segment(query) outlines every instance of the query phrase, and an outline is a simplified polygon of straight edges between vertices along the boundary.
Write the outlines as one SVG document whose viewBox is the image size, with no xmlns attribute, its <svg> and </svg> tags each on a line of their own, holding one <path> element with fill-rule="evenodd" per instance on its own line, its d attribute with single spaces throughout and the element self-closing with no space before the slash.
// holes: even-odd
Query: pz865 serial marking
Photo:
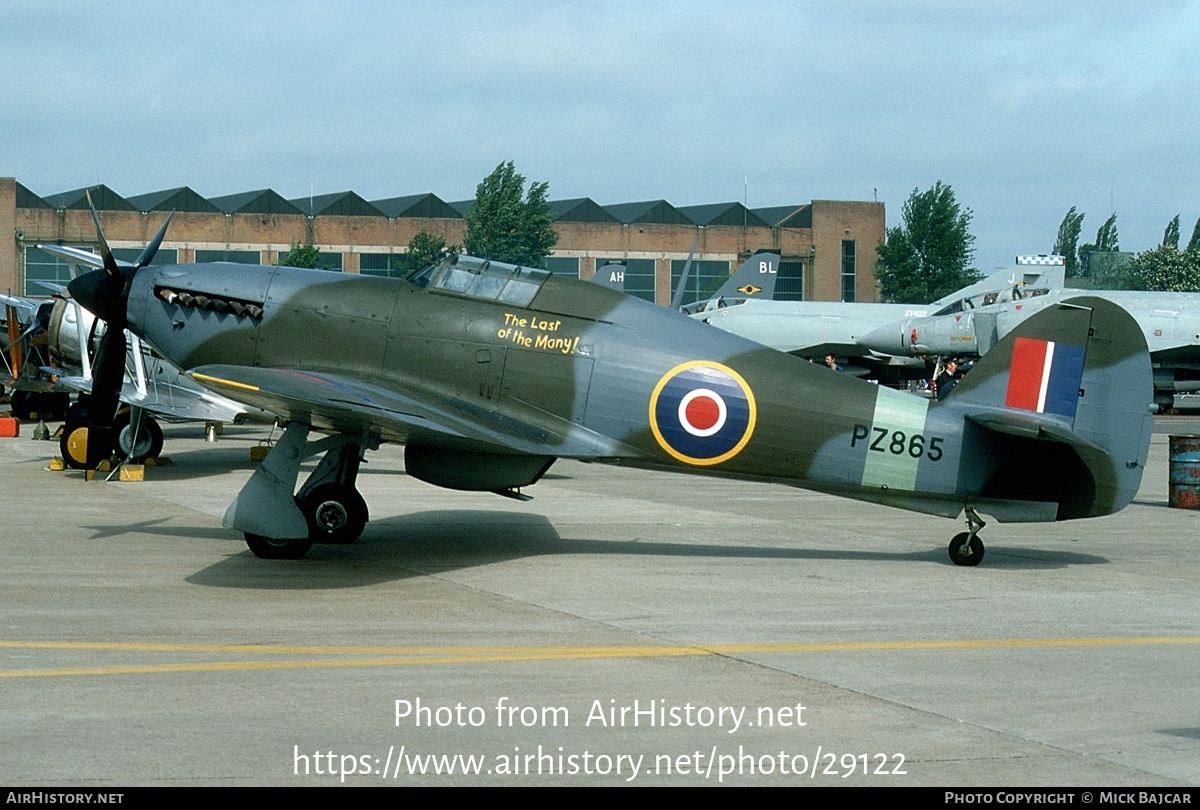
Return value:
<svg viewBox="0 0 1200 810">
<path fill-rule="evenodd" d="M 853 427 L 850 446 L 855 448 L 859 442 L 870 440 L 868 451 L 901 455 L 906 454 L 913 458 L 925 457 L 932 461 L 937 461 L 943 457 L 942 443 L 945 437 L 937 436 L 929 436 L 919 433 L 907 434 L 903 431 L 876 426 L 869 427 L 860 423 Z"/>
</svg>

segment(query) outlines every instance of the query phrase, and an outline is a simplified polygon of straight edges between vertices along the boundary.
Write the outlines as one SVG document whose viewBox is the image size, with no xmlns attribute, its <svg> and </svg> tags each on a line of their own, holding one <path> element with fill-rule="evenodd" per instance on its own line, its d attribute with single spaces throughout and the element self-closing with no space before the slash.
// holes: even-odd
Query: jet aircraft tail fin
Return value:
<svg viewBox="0 0 1200 810">
<path fill-rule="evenodd" d="M 620 292 L 624 292 L 626 267 L 624 262 L 609 261 L 596 270 L 590 281 Z"/>
<path fill-rule="evenodd" d="M 780 260 L 779 254 L 771 251 L 759 251 L 749 257 L 717 291 L 715 297 L 731 297 L 754 298 L 762 300 L 773 300 Z"/>
<path fill-rule="evenodd" d="M 947 397 L 945 404 L 965 411 L 968 422 L 978 429 L 983 458 L 972 459 L 975 468 L 967 474 L 979 477 L 982 497 L 1009 500 L 1058 501 L 1057 520 L 1111 514 L 1131 502 L 1140 484 L 1150 441 L 1152 396 L 1151 365 L 1144 335 L 1134 319 L 1121 307 L 1102 299 L 1078 296 L 1053 305 L 1021 323 L 982 358 Z"/>
<path fill-rule="evenodd" d="M 773 300 L 780 263 L 780 256 L 777 252 L 767 251 L 759 251 L 749 257 L 711 297 L 683 306 L 682 310 L 688 314 L 715 309 L 728 304 L 731 299 L 746 299 Z"/>
</svg>

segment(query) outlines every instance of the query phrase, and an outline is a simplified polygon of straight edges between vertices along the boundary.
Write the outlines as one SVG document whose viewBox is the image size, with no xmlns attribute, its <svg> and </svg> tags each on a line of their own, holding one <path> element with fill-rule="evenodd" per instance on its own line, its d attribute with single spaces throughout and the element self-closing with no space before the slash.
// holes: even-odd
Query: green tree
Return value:
<svg viewBox="0 0 1200 810">
<path fill-rule="evenodd" d="M 1072 206 L 1065 216 L 1060 226 L 1055 244 L 1052 253 L 1065 256 L 1065 273 L 1067 277 L 1073 277 L 1077 274 L 1079 263 L 1077 256 L 1077 244 L 1082 222 L 1086 214 L 1076 212 L 1076 208 Z"/>
<path fill-rule="evenodd" d="M 468 254 L 483 258 L 541 268 L 545 258 L 559 239 L 551 225 L 550 207 L 547 198 L 548 182 L 534 182 L 525 194 L 525 177 L 516 172 L 512 160 L 501 164 L 478 185 L 475 202 L 466 216 L 465 250 Z"/>
<path fill-rule="evenodd" d="M 950 186 L 939 181 L 925 193 L 915 188 L 902 209 L 903 225 L 888 229 L 885 242 L 879 245 L 876 272 L 884 300 L 901 303 L 927 303 L 980 279 L 978 271 L 971 267 L 974 237 L 968 230 L 973 214 L 959 205 Z"/>
<path fill-rule="evenodd" d="M 1200 218 L 1198 218 L 1193 230 L 1192 234 L 1187 247 L 1187 252 L 1192 253 L 1200 250 Z"/>
<path fill-rule="evenodd" d="M 320 250 L 310 242 L 305 244 L 293 243 L 287 253 L 281 256 L 277 264 L 281 266 L 286 266 L 315 269 L 320 266 Z"/>
<path fill-rule="evenodd" d="M 399 269 L 409 273 L 437 261 L 448 248 L 444 237 L 432 234 L 422 229 L 410 241 L 407 246 L 407 251 L 399 260 Z M 456 252 L 456 247 L 449 248 L 452 252 Z"/>
<path fill-rule="evenodd" d="M 1119 251 L 1119 239 L 1116 224 L 1117 215 L 1113 213 L 1101 226 L 1098 230 L 1095 242 L 1082 245 L 1078 250 L 1078 256 L 1081 267 L 1081 275 L 1096 276 L 1095 268 L 1092 267 L 1093 261 L 1091 254 L 1105 252 L 1114 252 Z"/>
<path fill-rule="evenodd" d="M 1162 245 L 1171 247 L 1178 248 L 1180 237 L 1180 215 L 1177 214 L 1169 223 L 1165 230 Z"/>
<path fill-rule="evenodd" d="M 1126 285 L 1132 289 L 1183 292 L 1200 292 L 1200 251 L 1181 252 L 1175 247 L 1164 245 L 1152 250 L 1142 252 L 1131 260 L 1124 269 Z"/>
<path fill-rule="evenodd" d="M 1104 223 L 1098 231 L 1094 250 L 1108 252 L 1119 250 L 1119 238 L 1117 230 L 1116 221 L 1117 216 L 1114 212 Z"/>
</svg>

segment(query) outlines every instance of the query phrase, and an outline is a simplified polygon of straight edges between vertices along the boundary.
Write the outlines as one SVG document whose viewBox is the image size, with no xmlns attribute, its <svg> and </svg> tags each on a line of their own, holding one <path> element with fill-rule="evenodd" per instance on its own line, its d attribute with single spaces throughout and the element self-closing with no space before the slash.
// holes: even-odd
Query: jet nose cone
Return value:
<svg viewBox="0 0 1200 810">
<path fill-rule="evenodd" d="M 857 341 L 863 346 L 884 354 L 897 355 L 908 355 L 908 347 L 904 339 L 908 324 L 908 321 L 898 323 L 892 323 L 878 328 L 867 334 L 860 337 Z"/>
<path fill-rule="evenodd" d="M 124 279 L 110 278 L 106 270 L 96 270 L 77 277 L 70 282 L 67 288 L 73 299 L 101 319 L 111 324 L 125 324 L 125 312 Z"/>
</svg>

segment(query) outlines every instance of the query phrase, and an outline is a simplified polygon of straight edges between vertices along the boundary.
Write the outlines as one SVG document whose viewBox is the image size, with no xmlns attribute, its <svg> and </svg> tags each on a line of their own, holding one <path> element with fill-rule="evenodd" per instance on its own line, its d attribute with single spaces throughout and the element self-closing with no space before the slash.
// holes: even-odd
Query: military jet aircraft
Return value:
<svg viewBox="0 0 1200 810">
<path fill-rule="evenodd" d="M 827 354 L 836 354 L 848 373 L 891 383 L 928 377 L 928 369 L 925 362 L 906 353 L 884 352 L 862 343 L 863 336 L 906 319 L 967 310 L 982 305 L 985 300 L 1009 295 L 1026 285 L 1061 286 L 1063 272 L 1060 268 L 1013 268 L 1004 270 L 927 305 L 798 301 L 734 300 L 692 309 L 688 314 L 711 325 L 782 351 L 810 358 L 820 358 Z"/>
<path fill-rule="evenodd" d="M 947 356 L 977 356 L 986 353 L 1017 325 L 1042 310 L 1085 291 L 1067 288 L 1050 289 L 1034 287 L 1015 297 L 959 312 L 922 317 L 910 317 L 882 326 L 859 338 L 859 342 L 875 351 L 903 357 L 924 354 Z M 1089 290 L 1086 294 L 1113 302 L 1129 312 L 1139 325 L 1149 346 L 1153 367 L 1154 401 L 1160 407 L 1171 407 L 1175 393 L 1200 393 L 1200 294 L 1190 293 Z"/>
<path fill-rule="evenodd" d="M 204 386 L 277 415 L 288 428 L 226 512 L 224 526 L 243 532 L 251 552 L 264 558 L 300 558 L 315 541 L 352 542 L 365 529 L 369 510 L 355 486 L 362 455 L 385 442 L 404 442 L 407 475 L 438 486 L 522 498 L 558 458 L 772 481 L 952 518 L 965 514 L 968 528 L 950 543 L 950 557 L 958 565 L 975 565 L 983 556 L 981 512 L 1003 522 L 1064 520 L 1111 514 L 1128 504 L 1138 489 L 1150 442 L 1149 358 L 1141 331 L 1121 308 L 1095 297 L 1069 298 L 1020 324 L 940 403 L 824 369 L 635 298 L 535 269 L 453 255 L 402 280 L 279 267 L 214 264 L 149 266 L 158 236 L 132 268 L 113 262 L 95 213 L 104 268 L 71 281 L 71 295 L 110 323 L 96 364 L 88 468 L 107 456 L 128 328 Z M 296 493 L 301 461 L 324 453 L 318 467 Z M 309 443 L 312 430 L 329 435 Z"/>
</svg>

